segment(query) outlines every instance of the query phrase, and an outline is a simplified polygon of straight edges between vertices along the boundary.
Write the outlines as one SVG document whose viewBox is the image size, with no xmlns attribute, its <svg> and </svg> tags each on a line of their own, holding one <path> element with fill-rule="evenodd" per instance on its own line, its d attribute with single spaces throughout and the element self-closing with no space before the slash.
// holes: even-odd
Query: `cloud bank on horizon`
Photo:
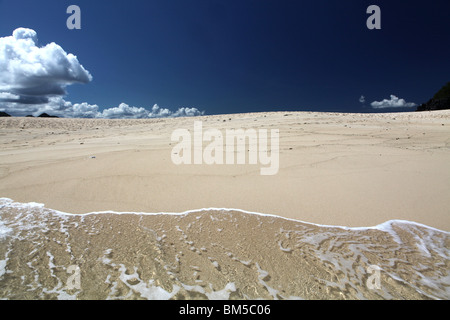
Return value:
<svg viewBox="0 0 450 320">
<path fill-rule="evenodd" d="M 39 48 L 37 34 L 34 30 L 26 28 L 19 28 L 14 30 L 12 36 L 0 37 L 0 110 L 15 116 L 38 115 L 45 113 L 61 117 L 76 118 L 145 118 L 168 117 L 196 116 L 205 114 L 196 108 L 183 107 L 175 111 L 159 107 L 156 103 L 151 110 L 140 107 L 135 107 L 122 103 L 117 107 L 110 108 L 100 111 L 100 107 L 86 102 L 80 103 L 74 103 L 64 100 L 64 96 L 67 95 L 66 87 L 75 83 L 87 84 L 93 80 L 92 75 L 80 63 L 75 55 L 65 52 L 62 47 L 53 42 Z"/>
</svg>

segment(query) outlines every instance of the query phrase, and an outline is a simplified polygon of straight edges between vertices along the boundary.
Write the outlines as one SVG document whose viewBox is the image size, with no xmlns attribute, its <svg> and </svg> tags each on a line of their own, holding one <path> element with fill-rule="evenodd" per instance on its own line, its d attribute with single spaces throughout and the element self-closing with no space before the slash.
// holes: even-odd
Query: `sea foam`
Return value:
<svg viewBox="0 0 450 320">
<path fill-rule="evenodd" d="M 20 203 L 1 197 L 0 202 L 0 298 L 67 299 L 318 299 L 450 299 L 450 233 L 413 222 L 394 219 L 374 227 L 358 228 L 318 225 L 272 215 L 233 209 L 211 208 L 174 213 L 95 212 L 88 214 L 71 214 L 49 209 L 38 203 Z M 80 288 L 70 288 L 66 285 L 70 279 L 69 267 L 75 265 L 80 272 Z M 380 286 L 374 289 L 367 282 L 378 275 Z M 379 274 L 371 273 L 374 265 Z"/>
</svg>

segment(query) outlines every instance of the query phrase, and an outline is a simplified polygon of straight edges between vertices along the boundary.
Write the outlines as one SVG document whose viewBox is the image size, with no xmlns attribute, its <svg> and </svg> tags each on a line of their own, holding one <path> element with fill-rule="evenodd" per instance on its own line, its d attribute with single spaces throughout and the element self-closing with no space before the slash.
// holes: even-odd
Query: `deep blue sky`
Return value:
<svg viewBox="0 0 450 320">
<path fill-rule="evenodd" d="M 370 102 L 388 99 L 393 94 L 409 102 L 424 103 L 450 79 L 450 0 L 411 1 L 313 0 L 309 1 L 291 0 L 146 0 L 89 1 L 71 0 L 0 0 L 0 37 L 8 36 L 18 27 L 32 28 L 37 32 L 40 46 L 54 41 L 68 52 L 76 55 L 81 63 L 93 75 L 93 81 L 89 84 L 68 86 L 66 100 L 79 103 L 86 102 L 108 108 L 117 106 L 122 102 L 139 107 L 151 108 L 154 104 L 173 109 L 184 106 L 197 108 L 209 114 L 257 111 L 276 111 L 299 110 L 357 112 L 392 111 L 387 109 L 377 110 L 370 107 Z M 368 30 L 366 9 L 372 3 L 381 7 L 382 30 Z M 74 3 L 81 8 L 82 30 L 68 30 L 66 8 Z M 365 105 L 357 101 L 362 94 L 366 97 Z"/>
</svg>

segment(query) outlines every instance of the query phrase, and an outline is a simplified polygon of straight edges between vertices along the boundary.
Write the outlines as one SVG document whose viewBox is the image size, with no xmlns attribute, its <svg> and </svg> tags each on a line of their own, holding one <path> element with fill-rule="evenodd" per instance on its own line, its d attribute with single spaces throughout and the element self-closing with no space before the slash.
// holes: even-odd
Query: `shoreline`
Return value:
<svg viewBox="0 0 450 320">
<path fill-rule="evenodd" d="M 397 219 L 389 220 L 373 226 L 352 227 L 337 225 L 326 225 L 285 217 L 280 215 L 249 211 L 236 208 L 207 208 L 193 209 L 182 212 L 126 212 L 128 211 L 119 212 L 110 210 L 84 213 L 73 213 L 56 210 L 48 207 L 42 203 L 31 202 L 27 203 L 21 203 L 8 198 L 0 197 L 0 212 L 2 203 L 18 207 L 22 206 L 46 209 L 58 215 L 73 217 L 86 217 L 98 215 L 117 215 L 156 216 L 181 217 L 195 214 L 220 212 L 227 213 L 237 212 L 247 215 L 252 215 L 284 220 L 290 222 L 313 226 L 314 227 L 334 229 L 340 229 L 343 231 L 356 231 L 375 230 L 388 232 L 391 225 L 396 223 L 403 224 L 409 224 L 413 226 L 430 229 L 430 230 L 450 235 L 450 231 L 446 231 L 413 221 L 407 220 L 401 220 Z"/>
<path fill-rule="evenodd" d="M 219 299 L 223 300 L 338 299 L 409 299 L 413 300 L 448 299 L 449 233 L 408 222 L 393 221 L 379 228 L 353 229 L 334 227 L 323 227 L 272 216 L 244 213 L 240 211 L 203 211 L 172 215 L 155 214 L 151 215 L 102 213 L 87 215 L 65 215 L 37 204 L 9 203 L 3 198 L 0 213 L 1 230 L 0 249 L 0 298 L 17 299 L 124 300 L 128 299 L 175 300 Z"/>
</svg>

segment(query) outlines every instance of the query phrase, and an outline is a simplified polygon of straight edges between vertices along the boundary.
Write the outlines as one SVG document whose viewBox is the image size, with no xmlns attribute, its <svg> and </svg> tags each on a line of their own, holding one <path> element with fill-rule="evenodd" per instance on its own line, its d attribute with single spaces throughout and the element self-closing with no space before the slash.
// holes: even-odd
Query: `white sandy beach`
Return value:
<svg viewBox="0 0 450 320">
<path fill-rule="evenodd" d="M 450 187 L 450 111 L 386 114 L 355 114 L 292 112 L 222 115 L 193 118 L 138 120 L 44 119 L 17 118 L 0 119 L 0 195 L 21 202 L 42 202 L 49 208 L 72 213 L 83 213 L 106 210 L 136 212 L 183 212 L 187 210 L 206 208 L 233 208 L 282 216 L 319 224 L 358 227 L 372 226 L 394 219 L 414 221 L 444 230 L 450 230 L 450 198 L 448 194 Z M 193 122 L 199 120 L 203 121 L 203 127 L 224 130 L 228 128 L 280 129 L 279 173 L 273 176 L 260 176 L 260 165 L 175 165 L 171 160 L 171 151 L 176 143 L 171 141 L 171 134 L 176 129 L 183 128 L 193 131 Z"/>
</svg>

